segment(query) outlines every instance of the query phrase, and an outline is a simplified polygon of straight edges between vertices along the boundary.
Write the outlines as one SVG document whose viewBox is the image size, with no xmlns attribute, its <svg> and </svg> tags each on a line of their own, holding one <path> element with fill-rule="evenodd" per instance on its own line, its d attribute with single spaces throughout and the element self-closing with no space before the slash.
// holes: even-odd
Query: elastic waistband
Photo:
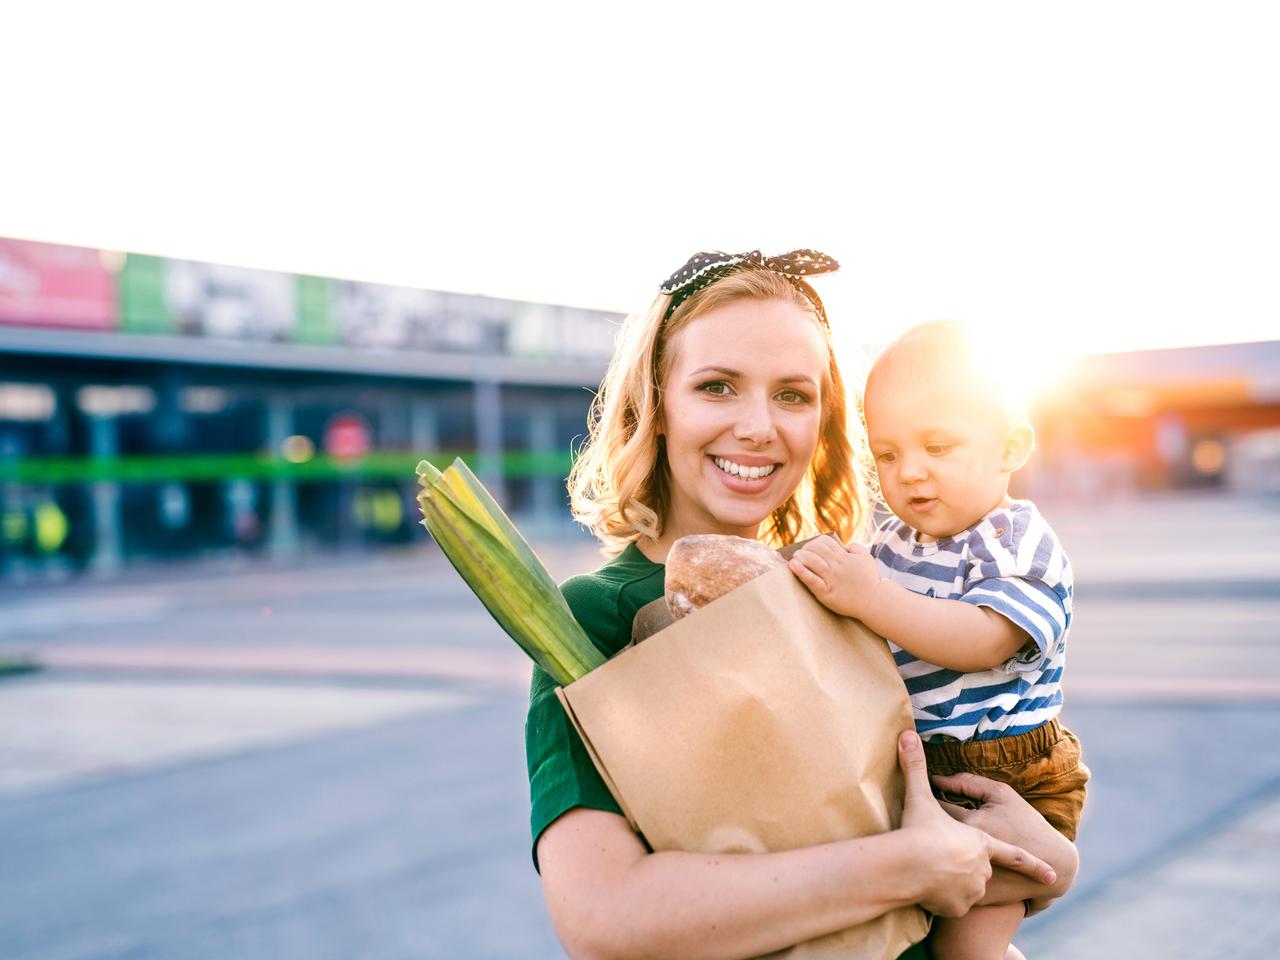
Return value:
<svg viewBox="0 0 1280 960">
<path fill-rule="evenodd" d="M 1007 737 L 967 741 L 923 742 L 927 760 L 930 766 L 970 767 L 976 765 L 995 767 L 1028 762 L 1046 754 L 1063 738 L 1063 729 L 1055 718 L 1029 731 Z"/>
</svg>

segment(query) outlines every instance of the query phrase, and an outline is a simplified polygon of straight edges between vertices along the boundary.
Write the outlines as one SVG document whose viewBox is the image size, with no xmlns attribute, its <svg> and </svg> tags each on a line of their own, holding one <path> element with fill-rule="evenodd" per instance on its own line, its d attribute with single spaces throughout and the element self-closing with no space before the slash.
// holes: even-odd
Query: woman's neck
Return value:
<svg viewBox="0 0 1280 960">
<path fill-rule="evenodd" d="M 691 535 L 708 534 L 738 536 L 756 540 L 759 528 L 735 530 L 704 528 L 696 528 L 701 525 L 685 525 L 669 524 L 658 538 L 649 538 L 642 536 L 636 540 L 636 547 L 646 558 L 655 563 L 664 563 L 671 547 L 678 538 Z"/>
<path fill-rule="evenodd" d="M 663 564 L 670 549 L 670 543 L 663 543 L 659 540 L 650 539 L 642 536 L 635 541 L 637 549 L 651 562 Z"/>
</svg>

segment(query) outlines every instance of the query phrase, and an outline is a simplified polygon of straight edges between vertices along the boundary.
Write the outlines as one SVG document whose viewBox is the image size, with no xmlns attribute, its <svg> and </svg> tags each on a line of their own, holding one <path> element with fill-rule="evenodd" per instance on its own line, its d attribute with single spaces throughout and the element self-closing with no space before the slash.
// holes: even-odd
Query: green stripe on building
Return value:
<svg viewBox="0 0 1280 960">
<path fill-rule="evenodd" d="M 296 303 L 297 321 L 294 331 L 293 339 L 298 342 L 312 344 L 334 344 L 340 341 L 340 332 L 333 302 L 337 293 L 335 281 L 325 277 L 296 275 Z"/>
<path fill-rule="evenodd" d="M 177 332 L 178 323 L 169 308 L 165 293 L 168 262 L 166 258 L 128 253 L 118 276 L 118 299 L 120 328 L 127 332 L 152 334 Z"/>
<path fill-rule="evenodd" d="M 214 482 L 234 479 L 324 481 L 345 478 L 414 481 L 416 464 L 424 458 L 444 467 L 458 455 L 474 468 L 479 457 L 473 453 L 440 453 L 376 452 L 353 462 L 320 455 L 302 463 L 293 463 L 274 456 L 248 454 L 205 454 L 103 458 L 77 457 L 28 458 L 0 464 L 0 480 L 33 486 L 101 482 L 137 483 Z M 545 476 L 565 477 L 572 463 L 568 451 L 515 451 L 502 454 L 500 465 L 503 476 L 510 479 Z"/>
</svg>

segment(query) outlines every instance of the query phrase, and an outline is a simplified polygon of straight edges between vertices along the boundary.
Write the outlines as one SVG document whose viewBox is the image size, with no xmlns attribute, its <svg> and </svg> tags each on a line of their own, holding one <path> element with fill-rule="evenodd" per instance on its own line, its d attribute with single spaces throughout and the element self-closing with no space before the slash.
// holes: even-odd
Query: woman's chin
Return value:
<svg viewBox="0 0 1280 960">
<path fill-rule="evenodd" d="M 754 538 L 756 529 L 767 519 L 780 504 L 773 502 L 775 498 L 771 497 L 766 500 L 760 500 L 745 502 L 741 499 L 733 500 L 717 498 L 717 502 L 710 504 L 710 512 L 724 532 L 731 532 L 735 535 Z"/>
<path fill-rule="evenodd" d="M 699 532 L 726 534 L 754 538 L 757 530 L 787 497 L 782 494 L 798 485 L 798 480 L 784 468 L 775 469 L 769 476 L 752 480 L 728 474 L 721 470 L 708 458 L 700 487 L 695 496 L 696 501 L 700 501 L 702 516 L 711 522 L 710 528 Z"/>
</svg>

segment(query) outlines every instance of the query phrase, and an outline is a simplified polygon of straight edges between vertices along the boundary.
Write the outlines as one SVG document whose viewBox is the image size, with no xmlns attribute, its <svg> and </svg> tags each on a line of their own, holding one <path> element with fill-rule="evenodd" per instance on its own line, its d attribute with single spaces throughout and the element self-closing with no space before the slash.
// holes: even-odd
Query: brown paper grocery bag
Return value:
<svg viewBox="0 0 1280 960">
<path fill-rule="evenodd" d="M 909 701 L 886 643 L 856 622 L 830 613 L 785 567 L 773 570 L 667 627 L 559 691 L 560 699 L 625 815 L 653 849 L 711 853 L 778 851 L 880 833 L 898 826 L 904 785 L 897 764 L 897 734 L 913 725 Z M 790 958 L 893 958 L 928 933 L 927 914 L 908 906 L 859 926 L 771 955 Z"/>
</svg>

